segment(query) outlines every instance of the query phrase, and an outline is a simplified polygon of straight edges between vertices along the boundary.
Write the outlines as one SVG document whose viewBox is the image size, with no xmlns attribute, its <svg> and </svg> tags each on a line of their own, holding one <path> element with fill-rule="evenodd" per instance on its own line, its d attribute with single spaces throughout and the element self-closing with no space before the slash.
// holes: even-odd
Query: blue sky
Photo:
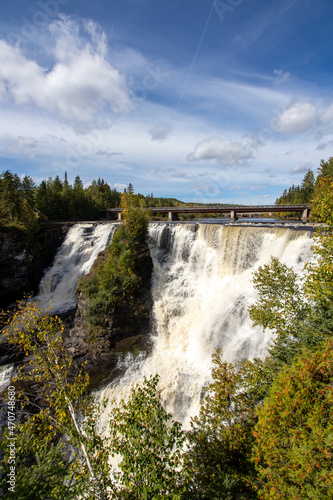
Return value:
<svg viewBox="0 0 333 500">
<path fill-rule="evenodd" d="M 43 179 L 59 175 L 62 179 L 66 170 L 71 183 L 78 174 L 86 185 L 99 177 L 121 190 L 131 182 L 137 192 L 177 198 L 185 201 L 271 204 L 289 185 L 300 183 L 309 167 L 316 173 L 320 160 L 333 156 L 333 45 L 331 23 L 333 16 L 333 3 L 326 0 L 142 0 L 37 0 L 0 0 L 0 172 L 9 169 L 21 175 L 31 175 L 38 184 Z"/>
</svg>

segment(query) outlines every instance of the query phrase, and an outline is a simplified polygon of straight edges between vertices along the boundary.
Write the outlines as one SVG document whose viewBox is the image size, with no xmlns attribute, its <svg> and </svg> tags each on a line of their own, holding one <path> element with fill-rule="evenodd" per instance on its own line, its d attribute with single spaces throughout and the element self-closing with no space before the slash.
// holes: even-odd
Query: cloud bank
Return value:
<svg viewBox="0 0 333 500">
<path fill-rule="evenodd" d="M 69 119 L 73 121 L 86 122 L 92 119 L 102 109 L 106 108 L 115 113 L 127 112 L 131 105 L 128 88 L 124 77 L 106 60 L 106 44 L 104 34 L 99 32 L 96 25 L 92 21 L 82 22 L 80 26 L 75 22 L 64 17 L 50 25 L 50 30 L 54 40 L 53 61 L 49 68 L 44 67 L 25 56 L 19 47 L 13 47 L 4 40 L 0 40 L 0 101 L 13 101 L 18 105 L 33 105 L 41 109 L 57 113 L 62 118 Z"/>
<path fill-rule="evenodd" d="M 230 166 L 241 163 L 247 160 L 255 158 L 251 146 L 242 143 L 238 141 L 233 142 L 226 140 L 224 140 L 214 137 L 203 140 L 198 144 L 197 144 L 193 152 L 187 155 L 187 161 L 210 160 L 216 160 L 221 166 Z"/>
</svg>

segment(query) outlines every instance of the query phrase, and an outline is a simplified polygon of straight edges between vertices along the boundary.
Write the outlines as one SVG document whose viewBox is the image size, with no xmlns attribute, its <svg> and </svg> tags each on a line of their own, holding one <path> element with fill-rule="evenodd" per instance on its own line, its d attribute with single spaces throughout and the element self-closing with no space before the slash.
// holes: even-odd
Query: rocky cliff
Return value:
<svg viewBox="0 0 333 500">
<path fill-rule="evenodd" d="M 33 237 L 29 237 L 22 231 L 14 227 L 7 227 L 1 228 L 0 237 L 0 309 L 8 307 L 13 302 L 21 298 L 26 293 L 37 292 L 39 283 L 43 275 L 45 268 L 51 265 L 57 250 L 63 241 L 69 228 L 71 227 L 71 223 L 51 223 L 43 225 Z"/>
<path fill-rule="evenodd" d="M 66 348 L 73 358 L 76 366 L 86 362 L 85 366 L 90 375 L 92 388 L 97 386 L 102 380 L 109 381 L 113 379 L 121 373 L 118 363 L 119 358 L 129 353 L 136 355 L 144 351 L 149 352 L 151 345 L 151 315 L 152 309 L 151 280 L 153 265 L 148 246 L 137 255 L 135 261 L 135 270 L 140 279 L 140 285 L 134 293 L 125 297 L 113 308 L 107 312 L 107 328 L 105 333 L 98 338 L 91 341 L 88 334 L 89 326 L 85 317 L 85 307 L 87 299 L 80 290 L 77 296 L 77 307 L 72 326 L 69 330 L 66 340 Z M 97 259 L 95 266 L 104 258 L 103 252 Z"/>
<path fill-rule="evenodd" d="M 120 373 L 117 367 L 119 358 L 124 357 L 129 353 L 136 354 L 149 351 L 151 344 L 151 313 L 152 309 L 151 280 L 153 265 L 148 245 L 135 256 L 134 270 L 139 278 L 139 284 L 132 293 L 128 294 L 117 302 L 116 306 L 107 312 L 106 319 L 107 328 L 103 334 L 92 341 L 89 335 L 89 326 L 85 316 L 85 307 L 88 300 L 80 290 L 77 294 L 77 308 L 62 316 L 67 326 L 66 330 L 65 347 L 74 360 L 73 365 L 78 366 L 86 362 L 85 367 L 90 375 L 92 388 L 97 386 L 101 381 L 107 378 L 112 379 Z M 21 232 L 10 228 L 2 230 L 0 237 L 0 295 L 1 307 L 4 308 L 22 297 L 24 293 L 36 293 L 45 269 L 51 265 L 57 250 L 63 241 L 72 223 L 55 223 L 44 226 L 33 242 L 27 240 Z M 4 342 L 0 346 L 0 364 L 22 361 L 22 354 L 16 349 Z M 101 252 L 93 266 L 98 266 L 105 257 L 105 252 Z"/>
</svg>

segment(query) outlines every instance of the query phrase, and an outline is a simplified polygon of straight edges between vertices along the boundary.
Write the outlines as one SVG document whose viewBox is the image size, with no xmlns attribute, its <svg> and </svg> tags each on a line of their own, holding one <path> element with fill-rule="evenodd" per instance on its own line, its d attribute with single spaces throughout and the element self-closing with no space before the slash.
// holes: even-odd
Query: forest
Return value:
<svg viewBox="0 0 333 500">
<path fill-rule="evenodd" d="M 37 223 L 45 221 L 97 220 L 106 216 L 104 211 L 108 208 L 122 207 L 125 202 L 122 196 L 127 193 L 132 195 L 132 201 L 134 205 L 144 207 L 155 206 L 153 207 L 176 206 L 182 202 L 173 198 L 154 197 L 152 193 L 146 196 L 139 193 L 134 195 L 134 188 L 131 183 L 121 192 L 112 187 L 103 179 L 93 180 L 89 186 L 85 187 L 79 175 L 76 176 L 72 186 L 68 181 L 66 172 L 63 180 L 58 176 L 44 180 L 37 186 L 31 176 L 25 176 L 21 179 L 16 173 L 6 170 L 0 176 L 0 224 L 8 224 L 32 230 Z"/>
<path fill-rule="evenodd" d="M 297 186 L 293 185 L 287 189 L 285 189 L 281 197 L 277 198 L 275 204 L 279 205 L 288 204 L 301 204 L 310 203 L 314 195 L 315 187 L 316 184 L 315 177 L 313 172 L 310 168 L 305 175 L 301 184 Z"/>
<path fill-rule="evenodd" d="M 15 385 L 8 387 L 5 403 L 12 409 L 15 402 L 20 406 L 21 417 L 15 428 L 15 450 L 16 478 L 14 490 L 10 488 L 13 428 L 9 427 L 2 437 L 3 475 L 2 485 L 4 498 L 29 499 L 166 499 L 228 500 L 251 499 L 315 499 L 328 500 L 333 497 L 333 218 L 333 156 L 320 164 L 316 181 L 308 174 L 297 192 L 304 192 L 311 183 L 312 218 L 318 223 L 313 244 L 314 260 L 305 265 L 300 276 L 275 258 L 254 273 L 252 279 L 260 297 L 248 310 L 253 323 L 273 332 L 275 336 L 265 359 L 244 360 L 236 364 L 223 361 L 222 352 L 216 352 L 213 357 L 212 381 L 206 388 L 199 414 L 192 419 L 191 429 L 186 431 L 164 410 L 156 376 L 133 388 L 129 399 L 114 407 L 109 416 L 109 439 L 103 438 L 98 433 L 97 421 L 102 408 L 87 392 L 89 378 L 83 367 L 77 367 L 63 347 L 64 323 L 59 317 L 50 317 L 38 310 L 33 302 L 19 302 L 17 310 L 2 312 L 3 331 L 10 343 L 31 358 L 29 370 L 22 370 Z M 127 204 L 125 225 L 109 249 L 113 261 L 107 265 L 114 279 L 107 281 L 105 268 L 96 272 L 92 280 L 83 282 L 94 305 L 91 311 L 91 324 L 96 326 L 95 313 L 106 296 L 110 303 L 136 283 L 130 263 L 147 239 L 147 215 L 141 208 Z M 24 390 L 27 383 L 41 385 L 42 391 L 38 400 L 32 400 Z M 110 465 L 109 457 L 119 457 L 119 470 Z M 17 215 L 13 203 L 6 216 L 14 219 Z M 32 206 L 22 194 L 22 207 Z M 75 184 L 71 189 L 73 208 Z M 34 187 L 36 199 L 39 188 Z"/>
</svg>

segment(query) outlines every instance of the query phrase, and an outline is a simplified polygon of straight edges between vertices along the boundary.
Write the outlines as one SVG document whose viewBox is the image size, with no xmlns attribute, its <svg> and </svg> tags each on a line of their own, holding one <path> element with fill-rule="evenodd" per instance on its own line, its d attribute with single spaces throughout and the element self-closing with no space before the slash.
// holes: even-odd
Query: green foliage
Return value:
<svg viewBox="0 0 333 500">
<path fill-rule="evenodd" d="M 315 178 L 312 170 L 309 169 L 305 175 L 303 180 L 300 186 L 296 186 L 292 185 L 289 189 L 285 189 L 283 194 L 281 197 L 277 198 L 275 204 L 279 205 L 290 204 L 299 204 L 310 203 L 313 197 L 315 186 Z"/>
<path fill-rule="evenodd" d="M 171 416 L 162 407 L 160 395 L 157 390 L 158 376 L 155 376 L 132 389 L 129 401 L 122 400 L 119 406 L 113 409 L 111 413 L 110 429 L 113 454 L 121 455 L 120 469 L 121 469 L 119 498 L 126 499 L 146 500 L 151 499 L 179 498 L 180 473 L 178 469 L 182 461 L 182 448 L 184 440 L 184 434 L 179 423 L 171 420 Z"/>
<path fill-rule="evenodd" d="M 318 171 L 318 175 L 315 188 L 315 194 L 312 209 L 312 214 L 315 220 L 331 225 L 333 225 L 333 157 L 331 157 L 326 161 L 322 160 Z"/>
<path fill-rule="evenodd" d="M 13 315 L 9 314 L 2 314 L 2 322 L 8 325 L 3 331 L 9 342 L 19 347 L 26 355 L 30 354 L 31 360 L 21 368 L 18 378 L 19 385 L 39 388 L 36 393 L 21 391 L 16 396 L 22 415 L 15 428 L 17 439 L 16 443 L 17 451 L 23 464 L 22 473 L 18 472 L 23 489 L 28 487 L 28 474 L 24 469 L 24 463 L 32 456 L 37 461 L 35 468 L 37 480 L 43 472 L 45 479 L 49 478 L 50 482 L 44 485 L 53 496 L 59 485 L 59 480 L 54 484 L 50 461 L 53 454 L 47 456 L 49 467 L 43 470 L 44 464 L 40 459 L 45 441 L 53 441 L 65 436 L 74 451 L 74 458 L 67 468 L 62 467 L 64 459 L 60 460 L 58 473 L 65 472 L 66 476 L 61 476 L 63 480 L 73 477 L 75 481 L 75 488 L 79 488 L 83 498 L 107 498 L 107 491 L 112 485 L 107 462 L 108 454 L 105 443 L 96 433 L 95 429 L 100 410 L 90 397 L 85 396 L 90 377 L 79 368 L 74 368 L 71 357 L 67 354 L 63 344 L 64 325 L 58 317 L 50 317 L 39 310 L 35 303 L 21 301 Z M 8 463 L 8 449 L 6 445 L 11 440 L 8 432 L 2 441 Z M 58 448 L 53 452 L 61 459 L 62 450 Z"/>
<path fill-rule="evenodd" d="M 129 207 L 126 212 L 126 234 L 129 247 L 134 250 L 138 251 L 146 246 L 148 237 L 148 221 L 147 214 L 141 207 L 137 208 Z"/>
<path fill-rule="evenodd" d="M 15 444 L 16 448 L 15 465 L 15 489 L 8 490 L 8 479 L 7 475 L 10 471 L 8 462 L 2 467 L 3 479 L 1 483 L 4 492 L 3 499 L 28 500 L 35 500 L 39 498 L 57 500 L 77 499 L 80 492 L 79 486 L 74 480 L 74 475 L 71 469 L 71 463 L 65 461 L 65 457 L 63 444 L 60 441 L 56 446 L 47 439 L 35 456 L 24 451 L 30 448 L 25 436 L 21 432 L 17 435 Z M 3 449 L 8 444 L 13 444 L 5 439 L 2 445 Z"/>
<path fill-rule="evenodd" d="M 135 272 L 134 261 L 134 252 L 130 247 L 126 238 L 126 231 L 124 227 L 118 227 L 110 244 L 104 254 L 104 260 L 98 265 L 93 267 L 88 275 L 81 278 L 79 282 L 78 289 L 89 299 L 85 311 L 85 315 L 92 330 L 92 333 L 102 333 L 106 326 L 107 316 L 119 302 L 129 295 L 135 293 L 140 283 L 140 279 Z"/>
<path fill-rule="evenodd" d="M 333 234 L 332 227 L 326 225 L 316 231 L 313 248 L 314 260 L 304 266 L 301 277 L 275 259 L 255 273 L 254 282 L 260 297 L 256 304 L 250 307 L 250 315 L 254 322 L 272 330 L 277 335 L 271 349 L 272 360 L 277 361 L 275 377 L 262 407 L 258 407 L 258 423 L 254 433 L 255 440 L 253 457 L 258 475 L 258 493 L 260 498 L 275 499 L 330 499 L 333 495 L 333 480 L 332 467 L 333 445 L 332 411 L 333 393 L 332 387 L 333 365 L 332 333 L 333 329 Z M 332 194 L 333 158 L 326 162 L 322 162 L 317 181 L 314 203 L 314 213 L 319 221 L 332 224 L 333 202 Z"/>
<path fill-rule="evenodd" d="M 16 174 L 12 174 L 8 169 L 0 175 L 0 217 L 8 224 L 13 225 L 24 231 L 28 234 L 33 233 L 38 230 L 37 213 L 35 213 L 33 209 L 34 205 L 34 199 L 35 185 L 31 177 L 25 176 L 22 181 Z"/>
<path fill-rule="evenodd" d="M 214 366 L 212 372 L 213 382 L 207 387 L 207 391 L 201 406 L 199 416 L 192 419 L 192 428 L 188 435 L 189 449 L 185 456 L 185 471 L 187 487 L 187 493 L 186 498 L 208 499 L 217 500 L 222 498 L 226 500 L 252 498 L 256 497 L 253 485 L 255 477 L 255 472 L 251 457 L 252 448 L 254 437 L 252 432 L 256 419 L 256 409 L 257 405 L 265 395 L 274 371 L 269 361 L 266 363 L 260 360 L 244 361 L 234 365 L 223 361 L 219 352 L 213 356 Z"/>
<path fill-rule="evenodd" d="M 259 294 L 259 300 L 249 308 L 250 317 L 255 325 L 261 325 L 265 329 L 269 328 L 276 336 L 270 351 L 273 358 L 289 364 L 300 348 L 300 342 L 302 346 L 309 340 L 304 333 L 304 325 L 311 312 L 310 303 L 306 300 L 301 278 L 300 278 L 295 271 L 285 265 L 280 263 L 277 258 L 272 257 L 271 262 L 255 271 L 253 279 L 254 285 Z"/>
<path fill-rule="evenodd" d="M 333 497 L 333 476 L 332 467 L 333 445 L 333 390 L 332 386 L 333 368 L 333 344 L 331 339 L 323 345 L 321 349 L 312 353 L 308 350 L 293 362 L 291 366 L 283 369 L 272 385 L 269 396 L 265 399 L 263 407 L 259 409 L 259 420 L 255 430 L 256 443 L 254 449 L 254 459 L 259 476 L 259 498 L 276 499 L 315 499 L 328 500 Z"/>
<path fill-rule="evenodd" d="M 79 282 L 78 289 L 89 299 L 85 309 L 85 315 L 90 326 L 92 338 L 104 332 L 108 321 L 108 314 L 123 300 L 134 296 L 139 288 L 141 282 L 135 262 L 137 254 L 146 249 L 148 230 L 147 214 L 139 208 L 129 207 L 126 211 L 126 224 L 117 228 L 112 240 L 105 252 L 103 260 L 98 265 L 93 267 L 88 275 L 81 278 Z"/>
<path fill-rule="evenodd" d="M 21 201 L 20 192 L 21 182 L 17 174 L 13 174 L 8 170 L 1 174 L 0 183 L 0 190 L 1 216 L 6 218 L 7 217 L 12 221 L 18 218 L 21 212 Z"/>
<path fill-rule="evenodd" d="M 324 227 L 317 230 L 314 240 L 313 251 L 316 261 L 309 263 L 305 266 L 306 277 L 305 284 L 305 292 L 311 301 L 312 305 L 312 315 L 315 319 L 317 328 L 323 331 L 333 332 L 333 228 Z"/>
<path fill-rule="evenodd" d="M 254 323 L 270 329 L 276 334 L 270 352 L 273 358 L 290 364 L 295 356 L 304 348 L 315 349 L 333 332 L 333 233 L 330 227 L 317 231 L 314 239 L 313 252 L 317 259 L 313 262 L 305 265 L 301 276 L 297 275 L 292 269 L 279 262 L 276 258 L 272 258 L 270 263 L 258 269 L 254 274 L 254 284 L 259 293 L 259 300 L 249 308 L 250 316 Z"/>
<path fill-rule="evenodd" d="M 26 175 L 22 180 L 17 175 L 8 170 L 0 175 L 0 211 L 1 223 L 19 224 L 23 227 L 39 219 L 48 220 L 92 220 L 100 218 L 107 209 L 121 206 L 127 208 L 126 196 L 130 199 L 128 205 L 137 208 L 156 206 L 164 207 L 181 205 L 184 203 L 172 198 L 155 197 L 151 194 L 147 196 L 140 194 L 134 194 L 134 188 L 131 182 L 122 195 L 116 188 L 112 188 L 104 179 L 93 180 L 89 186 L 85 188 L 79 174 L 75 177 L 73 185 L 69 184 L 66 171 L 64 181 L 57 175 L 54 180 L 50 177 L 36 186 L 32 178 Z"/>
</svg>

